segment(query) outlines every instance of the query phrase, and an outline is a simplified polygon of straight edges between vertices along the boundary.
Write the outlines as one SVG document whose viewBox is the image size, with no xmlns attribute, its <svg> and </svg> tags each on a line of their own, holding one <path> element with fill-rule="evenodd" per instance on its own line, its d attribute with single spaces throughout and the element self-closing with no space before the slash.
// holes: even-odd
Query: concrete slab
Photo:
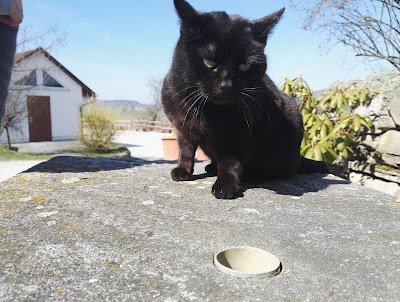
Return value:
<svg viewBox="0 0 400 302">
<path fill-rule="evenodd" d="M 68 153 L 68 150 L 73 150 L 77 151 L 86 148 L 79 141 L 75 140 L 70 140 L 66 141 L 56 141 L 34 142 L 15 144 L 12 145 L 18 148 L 18 152 L 34 154 L 41 154 L 52 155 L 64 153 Z"/>
<path fill-rule="evenodd" d="M 121 144 L 126 147 L 127 147 L 130 152 L 132 157 L 151 161 L 164 159 L 164 156 L 162 142 L 161 138 L 169 135 L 168 134 L 155 132 L 147 132 L 125 131 L 118 131 L 114 140 L 115 143 Z"/>
<path fill-rule="evenodd" d="M 185 301 L 397 301 L 400 296 L 400 202 L 392 196 L 347 182 L 331 175 L 325 176 L 319 174 L 299 175 L 288 181 L 274 182 L 246 186 L 244 197 L 229 201 L 215 200 L 210 191 L 215 178 L 203 174 L 205 163 L 196 164 L 194 181 L 177 183 L 171 180 L 169 174 L 174 164 L 161 162 L 155 163 L 138 160 L 115 160 L 63 157 L 57 157 L 9 180 L 0 184 L 0 301 L 11 301 Z M 223 274 L 212 264 L 214 254 L 227 246 L 247 245 L 262 248 L 277 256 L 282 262 L 283 270 L 277 277 L 263 279 L 241 279 Z"/>
<path fill-rule="evenodd" d="M 25 161 L 26 160 L 22 161 L 0 161 L 0 182 L 4 181 L 16 175 L 17 174 L 29 169 L 30 168 L 44 161 L 29 160 Z"/>
</svg>

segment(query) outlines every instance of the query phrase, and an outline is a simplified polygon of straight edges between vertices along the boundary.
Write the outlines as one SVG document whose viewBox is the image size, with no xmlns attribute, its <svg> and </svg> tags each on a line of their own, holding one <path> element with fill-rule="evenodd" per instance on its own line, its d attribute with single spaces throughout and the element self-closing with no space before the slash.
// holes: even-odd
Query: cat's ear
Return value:
<svg viewBox="0 0 400 302">
<path fill-rule="evenodd" d="M 252 30 L 254 35 L 257 40 L 263 43 L 266 43 L 267 38 L 270 33 L 281 18 L 282 15 L 285 10 L 285 8 L 283 8 L 278 11 L 271 14 L 263 18 L 256 20 L 252 22 Z"/>
<path fill-rule="evenodd" d="M 174 0 L 174 3 L 177 13 L 181 20 L 181 31 L 182 33 L 186 31 L 197 31 L 196 28 L 197 27 L 199 22 L 198 23 L 200 13 L 193 8 L 189 3 L 184 0 Z"/>
</svg>

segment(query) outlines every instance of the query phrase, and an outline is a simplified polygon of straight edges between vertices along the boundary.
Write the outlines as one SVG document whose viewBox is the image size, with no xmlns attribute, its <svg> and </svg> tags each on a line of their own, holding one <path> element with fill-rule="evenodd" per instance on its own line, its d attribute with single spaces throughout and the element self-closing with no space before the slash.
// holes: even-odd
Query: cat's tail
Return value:
<svg viewBox="0 0 400 302">
<path fill-rule="evenodd" d="M 320 161 L 316 161 L 301 157 L 300 160 L 300 164 L 298 172 L 301 173 L 307 174 L 312 173 L 330 173 L 343 178 L 346 178 L 346 175 L 344 175 L 340 167 L 340 166 Z"/>
<path fill-rule="evenodd" d="M 316 161 L 301 157 L 300 160 L 299 173 L 305 173 L 303 174 L 314 173 L 329 173 L 327 163 L 320 161 Z"/>
</svg>

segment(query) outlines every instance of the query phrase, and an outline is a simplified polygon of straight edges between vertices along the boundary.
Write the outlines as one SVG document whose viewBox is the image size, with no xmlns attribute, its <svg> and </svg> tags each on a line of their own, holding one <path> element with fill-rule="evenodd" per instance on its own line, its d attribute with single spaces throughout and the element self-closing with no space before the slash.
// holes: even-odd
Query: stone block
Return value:
<svg viewBox="0 0 400 302">
<path fill-rule="evenodd" d="M 217 200 L 211 194 L 211 187 L 216 178 L 204 174 L 205 163 L 196 163 L 193 181 L 175 182 L 170 179 L 170 172 L 176 163 L 58 157 L 33 168 L 5 182 L 0 184 L 0 301 L 248 301 L 378 301 L 398 301 L 400 294 L 400 204 L 395 197 L 328 175 L 317 174 L 297 175 L 286 181 L 271 181 L 258 184 L 244 184 L 244 196 L 234 200 Z M 282 272 L 275 277 L 242 279 L 226 275 L 213 266 L 213 255 L 228 246 L 248 245 L 268 250 L 282 261 Z"/>
<path fill-rule="evenodd" d="M 362 115 L 370 116 L 370 117 L 374 116 L 378 116 L 382 115 L 383 112 L 387 111 L 387 107 L 384 98 L 383 94 L 379 94 L 373 98 L 369 104 L 369 105 L 357 107 L 355 111 L 359 114 Z"/>
<path fill-rule="evenodd" d="M 386 114 L 383 114 L 374 118 L 373 121 L 374 126 L 376 129 L 383 130 L 396 129 L 396 125 L 392 117 L 386 111 Z"/>
<path fill-rule="evenodd" d="M 389 108 L 389 112 L 394 121 L 396 125 L 400 126 L 400 87 L 397 89 L 396 89 L 390 102 L 389 105 L 388 110 Z"/>
<path fill-rule="evenodd" d="M 379 144 L 379 136 L 373 135 L 363 135 L 361 138 L 361 144 L 367 145 L 368 146 L 375 150 L 378 148 Z"/>
<path fill-rule="evenodd" d="M 365 177 L 367 178 L 363 179 L 361 183 L 365 186 L 394 196 L 399 197 L 400 197 L 400 186 L 397 184 L 392 182 L 388 182 L 378 179 L 371 178 Z"/>
<path fill-rule="evenodd" d="M 400 197 L 400 185 L 397 185 L 399 184 L 393 182 L 389 182 L 372 177 L 369 175 L 355 172 L 351 172 L 350 174 L 349 172 L 349 179 L 351 182 L 361 184 L 366 187 L 371 188 L 384 193 L 389 194 L 395 197 Z"/>
<path fill-rule="evenodd" d="M 359 183 L 360 185 L 362 181 L 365 177 L 366 176 L 360 173 L 352 172 L 350 172 L 349 175 L 349 180 L 354 183 Z"/>
<path fill-rule="evenodd" d="M 400 131 L 393 130 L 389 130 L 383 134 L 379 137 L 379 145 L 377 149 L 377 151 L 381 152 L 382 153 L 386 153 L 394 155 L 400 156 Z"/>
<path fill-rule="evenodd" d="M 396 166 L 400 168 L 400 156 L 393 155 L 387 154 L 382 154 L 382 160 L 389 164 L 389 165 Z"/>
<path fill-rule="evenodd" d="M 389 182 L 394 182 L 400 184 L 400 170 L 398 169 L 383 165 L 377 164 L 372 164 L 355 161 L 349 162 L 349 165 L 350 170 L 354 171 L 361 172 L 364 174 L 368 174 L 373 177 L 378 178 L 380 178 L 388 181 Z"/>
<path fill-rule="evenodd" d="M 375 129 L 381 130 L 396 129 L 396 125 L 392 117 L 389 113 L 389 110 L 387 102 L 385 100 L 384 94 L 381 93 L 372 99 L 370 104 L 366 106 L 361 106 L 355 109 L 358 114 L 364 116 L 369 116 L 373 121 Z"/>
</svg>

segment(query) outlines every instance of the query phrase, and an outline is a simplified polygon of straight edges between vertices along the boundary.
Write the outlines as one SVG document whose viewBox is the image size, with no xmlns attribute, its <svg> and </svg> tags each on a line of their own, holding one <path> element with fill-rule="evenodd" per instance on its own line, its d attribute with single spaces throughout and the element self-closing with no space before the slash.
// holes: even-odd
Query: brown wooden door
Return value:
<svg viewBox="0 0 400 302">
<path fill-rule="evenodd" d="M 44 96 L 28 96 L 28 108 L 29 130 L 29 142 L 51 141 L 52 139 L 51 123 L 50 102 L 50 97 Z"/>
</svg>

